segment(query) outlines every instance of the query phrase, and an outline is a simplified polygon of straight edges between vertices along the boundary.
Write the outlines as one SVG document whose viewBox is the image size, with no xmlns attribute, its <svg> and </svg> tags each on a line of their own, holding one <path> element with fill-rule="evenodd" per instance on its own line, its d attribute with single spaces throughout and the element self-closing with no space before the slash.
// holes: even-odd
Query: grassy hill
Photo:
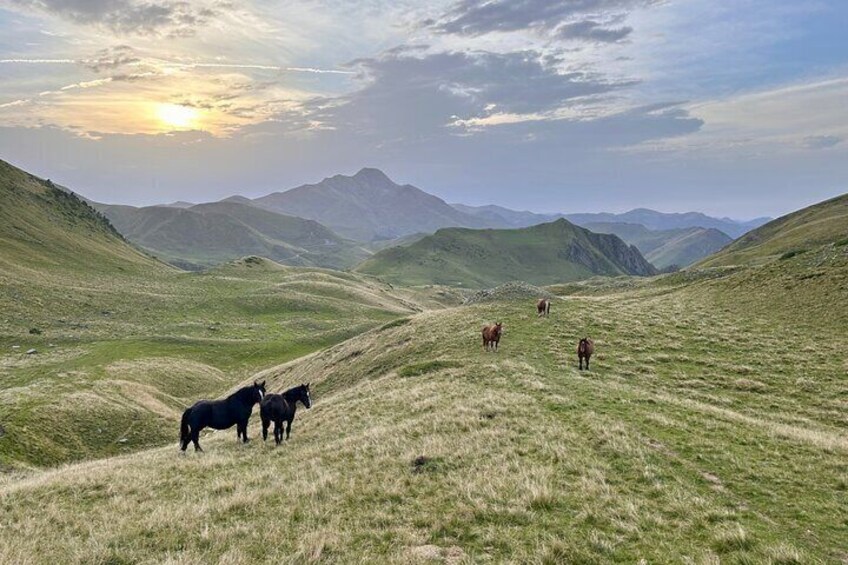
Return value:
<svg viewBox="0 0 848 565">
<path fill-rule="evenodd" d="M 616 236 L 594 233 L 561 220 L 550 223 L 517 230 L 497 230 L 443 229 L 410 245 L 390 248 L 380 252 L 357 267 L 357 271 L 379 276 L 392 282 L 415 285 L 426 284 L 460 285 L 470 287 L 486 287 L 521 278 L 536 285 L 587 278 L 598 274 L 614 276 L 624 274 L 651 275 L 656 271 L 633 247 L 629 247 Z"/>
<path fill-rule="evenodd" d="M 440 228 L 455 226 L 472 227 L 489 227 L 490 223 L 474 216 L 458 211 L 439 198 L 410 185 L 398 185 L 377 169 L 364 168 L 353 176 L 336 175 L 317 184 L 305 185 L 283 192 L 275 193 L 253 200 L 254 205 L 278 212 L 315 220 L 344 236 L 359 241 L 366 242 L 396 238 L 420 232 L 432 233 Z"/>
<path fill-rule="evenodd" d="M 639 224 L 619 223 L 612 222 L 608 223 L 587 223 L 583 227 L 597 233 L 610 233 L 616 235 L 629 244 L 636 246 L 649 262 L 660 269 L 674 265 L 685 267 L 701 259 L 718 251 L 733 241 L 731 238 L 719 230 L 696 227 L 666 230 L 651 230 Z"/>
<path fill-rule="evenodd" d="M 161 449 L 0 479 L 4 534 L 0 539 L 0 562 L 387 562 L 562 562 L 837 563 L 844 559 L 848 540 L 848 445 L 844 373 L 845 331 L 848 256 L 799 256 L 770 265 L 798 287 L 783 302 L 739 300 L 739 292 L 755 295 L 777 274 L 760 268 L 681 273 L 654 279 L 607 280 L 555 301 L 551 319 L 536 318 L 533 301 L 499 302 L 426 313 L 385 325 L 314 355 L 260 373 L 276 391 L 307 380 L 313 382 L 314 409 L 299 411 L 291 442 L 279 449 L 255 440 L 246 447 L 236 444 L 232 433 L 206 434 L 206 454 L 179 456 L 175 437 Z M 478 342 L 479 325 L 498 318 L 507 328 L 498 354 L 484 354 Z M 573 347 L 584 334 L 595 338 L 597 349 L 591 372 L 578 372 Z M 839 312 L 824 319 L 798 315 L 798 300 Z M 258 437 L 255 416 L 250 434 Z"/>
<path fill-rule="evenodd" d="M 47 181 L 38 178 L 0 160 L 0 250 L 0 272 L 8 275 L 20 274 L 27 269 L 84 270 L 93 273 L 156 271 L 167 270 L 166 266 L 128 244 L 114 228 L 93 208 L 74 194 Z"/>
<path fill-rule="evenodd" d="M 141 208 L 96 204 L 118 230 L 130 240 L 165 260 L 177 265 L 192 269 L 223 263 L 247 255 L 264 256 L 287 265 L 343 268 L 352 267 L 370 254 L 358 245 L 340 237 L 317 222 L 280 214 L 235 201 L 195 205 L 187 208 L 156 206 Z"/>
<path fill-rule="evenodd" d="M 707 267 L 727 265 L 751 265 L 762 264 L 786 256 L 805 252 L 825 244 L 834 243 L 843 244 L 848 243 L 848 193 L 803 209 L 772 221 L 740 238 L 721 252 L 702 261 L 698 266 Z"/>
</svg>

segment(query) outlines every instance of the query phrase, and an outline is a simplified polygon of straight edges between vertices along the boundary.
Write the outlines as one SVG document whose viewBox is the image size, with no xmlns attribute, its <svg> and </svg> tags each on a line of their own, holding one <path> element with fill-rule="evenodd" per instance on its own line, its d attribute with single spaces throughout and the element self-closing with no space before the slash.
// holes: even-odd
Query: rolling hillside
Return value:
<svg viewBox="0 0 848 565">
<path fill-rule="evenodd" d="M 88 204 L 69 191 L 25 172 L 0 160 L 0 258 L 0 274 L 22 274 L 33 269 L 86 271 L 94 273 L 167 270 L 165 265 L 146 255 L 126 242 L 110 223 Z"/>
<path fill-rule="evenodd" d="M 398 185 L 377 169 L 364 168 L 353 176 L 336 175 L 317 184 L 305 185 L 282 192 L 275 193 L 253 200 L 255 205 L 277 212 L 315 220 L 344 236 L 362 242 L 396 238 L 420 232 L 432 233 L 441 228 L 454 226 L 467 227 L 489 227 L 489 223 L 484 220 L 458 211 L 439 198 L 410 185 Z"/>
<path fill-rule="evenodd" d="M 486 287 L 513 280 L 522 279 L 534 284 L 543 284 L 587 278 L 596 275 L 616 276 L 624 274 L 647 275 L 655 274 L 656 270 L 642 256 L 635 247 L 630 247 L 614 235 L 596 234 L 561 219 L 554 222 L 517 230 L 475 230 L 456 228 L 442 230 L 408 246 L 390 248 L 380 252 L 357 267 L 357 271 L 379 276 L 393 282 L 412 285 L 431 284 L 460 285 L 470 287 Z"/>
<path fill-rule="evenodd" d="M 660 270 L 674 265 L 685 267 L 718 251 L 733 241 L 731 238 L 722 232 L 712 228 L 706 229 L 697 227 L 666 230 L 651 230 L 639 224 L 617 223 L 590 223 L 583 226 L 593 232 L 615 234 L 627 243 L 636 246 L 649 262 Z"/>
<path fill-rule="evenodd" d="M 531 301 L 497 302 L 421 314 L 391 322 L 321 352 L 244 378 L 265 378 L 274 392 L 310 380 L 314 407 L 299 410 L 290 442 L 279 448 L 261 442 L 255 413 L 251 421 L 249 446 L 237 445 L 231 432 L 203 434 L 204 454 L 178 455 L 176 437 L 164 438 L 160 449 L 0 478 L 4 536 L 0 536 L 0 562 L 109 563 L 249 563 L 253 562 L 414 563 L 840 563 L 848 546 L 844 357 L 848 336 L 838 330 L 845 319 L 847 255 L 820 261 L 801 256 L 770 265 L 798 285 L 785 302 L 739 300 L 739 291 L 755 297 L 776 274 L 758 269 L 727 270 L 716 278 L 684 273 L 637 282 L 634 288 L 595 286 L 595 293 L 556 299 L 550 319 L 537 318 Z M 480 323 L 501 319 L 507 328 L 498 354 L 484 354 L 478 344 Z M 584 335 L 594 336 L 597 348 L 591 372 L 577 370 L 572 346 Z M 812 303 L 842 314 L 824 319 L 798 317 L 798 305 Z M 832 285 L 807 276 L 823 269 Z"/>
<path fill-rule="evenodd" d="M 845 246 L 848 242 L 848 193 L 800 210 L 772 221 L 738 239 L 721 252 L 706 259 L 697 265 L 701 267 L 710 267 L 726 265 L 754 265 L 766 263 L 779 258 L 809 251 L 822 245 L 834 243 Z"/>
<path fill-rule="evenodd" d="M 115 227 L 130 240 L 166 261 L 190 269 L 218 264 L 248 255 L 264 256 L 287 265 L 338 268 L 352 267 L 370 254 L 352 241 L 345 240 L 317 222 L 276 213 L 234 201 L 195 205 L 187 208 L 157 206 L 141 208 L 95 204 L 110 220 Z"/>
</svg>

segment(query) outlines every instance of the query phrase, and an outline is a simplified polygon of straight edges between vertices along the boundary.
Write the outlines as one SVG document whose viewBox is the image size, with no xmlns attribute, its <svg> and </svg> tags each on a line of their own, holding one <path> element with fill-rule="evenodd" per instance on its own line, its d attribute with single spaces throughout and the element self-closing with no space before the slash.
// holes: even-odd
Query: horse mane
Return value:
<svg viewBox="0 0 848 565">
<path fill-rule="evenodd" d="M 238 390 L 233 393 L 227 397 L 227 400 L 236 399 L 243 400 L 243 397 L 246 398 L 249 391 L 255 387 L 253 385 L 249 385 Z"/>
<path fill-rule="evenodd" d="M 282 393 L 281 394 L 286 401 L 296 400 L 300 397 L 299 393 L 296 398 L 295 395 L 296 393 L 303 388 L 303 385 L 298 385 L 287 390 Z"/>
</svg>

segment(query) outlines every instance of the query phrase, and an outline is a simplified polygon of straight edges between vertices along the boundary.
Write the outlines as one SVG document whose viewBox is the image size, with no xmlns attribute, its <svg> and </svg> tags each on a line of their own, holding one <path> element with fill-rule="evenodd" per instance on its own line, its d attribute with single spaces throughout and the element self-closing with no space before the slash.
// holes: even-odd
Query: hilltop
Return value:
<svg viewBox="0 0 848 565">
<path fill-rule="evenodd" d="M 733 241 L 729 236 L 718 230 L 711 228 L 707 229 L 698 227 L 663 230 L 651 230 L 639 224 L 617 223 L 600 223 L 587 223 L 584 227 L 594 232 L 615 234 L 627 243 L 635 245 L 650 263 L 660 269 L 674 265 L 685 267 L 720 250 Z"/>
<path fill-rule="evenodd" d="M 166 261 L 190 269 L 215 265 L 247 255 L 260 255 L 288 265 L 325 267 L 341 269 L 351 267 L 371 254 L 353 242 L 344 239 L 317 222 L 273 212 L 233 200 L 180 207 L 157 206 L 138 208 L 127 206 L 95 204 L 120 232 L 128 239 Z"/>
<path fill-rule="evenodd" d="M 0 264 L 2 273 L 28 276 L 33 269 L 69 270 L 95 273 L 164 270 L 166 266 L 127 243 L 106 219 L 83 200 L 70 191 L 47 180 L 40 179 L 0 160 L 0 249 Z"/>
<path fill-rule="evenodd" d="M 656 274 L 656 270 L 646 261 L 635 247 L 629 246 L 614 235 L 596 234 L 561 219 L 554 222 L 516 230 L 475 230 L 458 228 L 444 229 L 407 246 L 390 248 L 378 253 L 357 267 L 357 271 L 379 276 L 393 282 L 412 285 L 427 284 L 459 285 L 478 288 L 492 286 L 520 278 L 534 284 L 548 284 L 600 275 L 614 276 L 623 274 L 644 275 Z"/>
<path fill-rule="evenodd" d="M 392 181 L 380 170 L 365 167 L 353 176 L 335 175 L 316 184 L 310 184 L 258 198 L 252 201 L 254 205 L 277 212 L 315 220 L 344 236 L 358 241 L 369 242 L 373 240 L 392 239 L 420 232 L 432 233 L 441 228 L 454 226 L 467 227 L 485 227 L 489 225 L 486 221 L 458 211 L 439 198 L 410 185 L 400 185 Z"/>
<path fill-rule="evenodd" d="M 807 252 L 823 245 L 833 243 L 843 245 L 848 244 L 848 193 L 844 195 L 816 204 L 774 220 L 747 234 L 730 245 L 721 252 L 706 259 L 697 265 L 701 267 L 711 267 L 725 265 L 753 265 L 766 263 L 781 257 Z"/>
</svg>

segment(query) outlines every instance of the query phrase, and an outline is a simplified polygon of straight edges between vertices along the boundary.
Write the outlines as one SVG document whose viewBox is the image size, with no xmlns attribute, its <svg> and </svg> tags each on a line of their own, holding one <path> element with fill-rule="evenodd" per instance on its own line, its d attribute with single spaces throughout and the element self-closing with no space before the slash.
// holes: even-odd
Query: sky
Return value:
<svg viewBox="0 0 848 565">
<path fill-rule="evenodd" d="M 253 197 L 369 167 L 378 167 L 399 183 L 411 183 L 450 202 L 499 205 L 542 212 L 625 211 L 639 206 L 677 213 L 692 210 L 737 218 L 778 215 L 848 191 L 848 2 L 841 0 L 511 0 L 205 0 L 0 0 L 0 158 L 98 201 L 142 205 L 174 201 L 210 201 L 237 194 Z"/>
</svg>

